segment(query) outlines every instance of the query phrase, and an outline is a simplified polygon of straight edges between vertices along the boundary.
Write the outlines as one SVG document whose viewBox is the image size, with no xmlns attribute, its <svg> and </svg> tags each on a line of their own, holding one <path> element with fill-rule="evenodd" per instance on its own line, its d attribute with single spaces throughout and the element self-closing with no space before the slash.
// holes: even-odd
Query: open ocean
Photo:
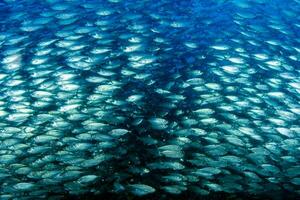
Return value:
<svg viewBox="0 0 300 200">
<path fill-rule="evenodd" d="M 103 200 L 201 200 L 300 199 L 300 0 L 0 0 L 0 200 Z"/>
</svg>

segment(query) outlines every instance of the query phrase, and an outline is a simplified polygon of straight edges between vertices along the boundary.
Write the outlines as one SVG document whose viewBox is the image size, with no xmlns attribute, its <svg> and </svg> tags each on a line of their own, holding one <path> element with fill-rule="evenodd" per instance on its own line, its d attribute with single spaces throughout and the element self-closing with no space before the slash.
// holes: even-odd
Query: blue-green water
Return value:
<svg viewBox="0 0 300 200">
<path fill-rule="evenodd" d="M 207 1 L 143 0 L 139 1 L 127 0 L 5 0 L 0 2 L 0 199 L 176 199 L 298 199 L 300 192 L 300 5 L 300 0 L 283 1 L 251 0 L 215 0 Z"/>
</svg>

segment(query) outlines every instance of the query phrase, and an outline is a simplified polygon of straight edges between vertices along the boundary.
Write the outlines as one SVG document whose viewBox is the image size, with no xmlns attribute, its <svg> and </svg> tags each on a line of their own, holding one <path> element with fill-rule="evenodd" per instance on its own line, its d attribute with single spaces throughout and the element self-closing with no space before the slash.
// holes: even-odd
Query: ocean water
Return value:
<svg viewBox="0 0 300 200">
<path fill-rule="evenodd" d="M 99 0 L 1 0 L 0 5 L 0 199 L 30 200 L 36 199 L 192 199 L 300 199 L 300 0 L 290 0 Z"/>
</svg>

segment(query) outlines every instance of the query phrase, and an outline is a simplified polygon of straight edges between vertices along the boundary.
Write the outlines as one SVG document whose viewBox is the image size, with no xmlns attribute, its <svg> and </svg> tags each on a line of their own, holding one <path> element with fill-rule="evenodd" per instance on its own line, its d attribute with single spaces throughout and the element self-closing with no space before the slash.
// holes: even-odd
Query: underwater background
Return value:
<svg viewBox="0 0 300 200">
<path fill-rule="evenodd" d="M 30 200 L 35 199 L 200 199 L 300 199 L 300 0 L 83 0 L 1 0 L 0 5 L 0 199 Z"/>
</svg>

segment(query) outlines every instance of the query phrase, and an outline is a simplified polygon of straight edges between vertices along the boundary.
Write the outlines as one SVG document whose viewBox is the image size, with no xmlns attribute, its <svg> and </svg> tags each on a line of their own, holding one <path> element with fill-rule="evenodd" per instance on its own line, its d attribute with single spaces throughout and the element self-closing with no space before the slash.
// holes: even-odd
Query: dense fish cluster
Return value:
<svg viewBox="0 0 300 200">
<path fill-rule="evenodd" d="M 214 0 L 210 1 L 186 0 L 182 1 L 166 0 L 94 0 L 5 0 L 0 3 L 0 199 L 43 199 L 48 198 L 61 199 L 66 195 L 99 194 L 107 192 L 137 196 L 160 194 L 177 195 L 187 193 L 201 196 L 221 192 L 232 194 L 242 193 L 264 195 L 300 194 L 300 0 L 283 1 L 251 0 Z"/>
</svg>

